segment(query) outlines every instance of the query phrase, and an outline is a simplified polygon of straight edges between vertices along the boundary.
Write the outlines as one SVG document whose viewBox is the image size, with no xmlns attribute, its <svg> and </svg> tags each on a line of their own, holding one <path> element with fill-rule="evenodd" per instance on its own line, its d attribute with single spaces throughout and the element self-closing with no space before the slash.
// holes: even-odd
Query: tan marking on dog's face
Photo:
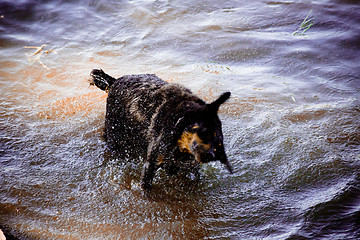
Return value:
<svg viewBox="0 0 360 240">
<path fill-rule="evenodd" d="M 177 145 L 180 149 L 181 151 L 191 153 L 190 147 L 191 143 L 193 143 L 194 139 L 193 141 L 194 138 L 199 138 L 197 137 L 199 136 L 195 137 L 196 133 L 193 133 L 185 131 L 181 136 L 179 140 L 177 141 Z"/>
<path fill-rule="evenodd" d="M 201 148 L 206 151 L 207 151 L 211 148 L 211 144 L 204 144 L 200 137 L 199 137 L 197 133 L 193 133 L 186 131 L 184 131 L 180 138 L 177 142 L 177 146 L 179 147 L 181 151 L 186 152 L 187 152 L 194 155 L 197 161 L 201 162 L 201 159 L 198 158 L 199 154 L 195 152 L 194 153 L 191 149 L 192 144 L 196 141 L 197 145 L 201 145 Z"/>
</svg>

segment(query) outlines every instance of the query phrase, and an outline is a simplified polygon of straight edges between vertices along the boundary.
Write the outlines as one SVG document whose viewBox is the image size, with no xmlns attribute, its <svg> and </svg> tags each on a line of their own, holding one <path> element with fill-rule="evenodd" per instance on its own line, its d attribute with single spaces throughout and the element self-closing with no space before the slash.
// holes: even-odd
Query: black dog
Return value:
<svg viewBox="0 0 360 240">
<path fill-rule="evenodd" d="M 168 174 L 174 174 L 183 169 L 195 173 L 197 177 L 200 164 L 218 160 L 226 166 L 231 174 L 232 170 L 224 150 L 221 123 L 217 115 L 218 107 L 230 97 L 230 92 L 223 93 L 215 102 L 207 104 L 189 90 L 177 84 L 169 84 L 152 74 L 136 75 L 129 75 L 116 79 L 108 75 L 101 70 L 94 69 L 90 74 L 92 79 L 91 83 L 103 90 L 108 91 L 105 125 L 105 138 L 110 148 L 116 151 L 134 153 L 144 156 L 146 160 L 143 169 L 141 186 L 146 192 L 150 189 L 156 170 L 161 167 L 165 169 Z"/>
</svg>

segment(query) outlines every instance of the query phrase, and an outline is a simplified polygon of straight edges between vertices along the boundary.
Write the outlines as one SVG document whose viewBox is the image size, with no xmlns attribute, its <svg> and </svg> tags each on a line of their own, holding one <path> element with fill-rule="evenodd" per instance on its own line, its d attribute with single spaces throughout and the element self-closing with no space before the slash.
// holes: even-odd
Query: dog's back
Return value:
<svg viewBox="0 0 360 240">
<path fill-rule="evenodd" d="M 130 153 L 134 151 L 143 155 L 146 153 L 148 141 L 152 137 L 155 125 L 152 121 L 160 117 L 157 115 L 166 113 L 167 116 L 162 116 L 163 126 L 169 128 L 175 125 L 177 120 L 187 111 L 193 108 L 205 105 L 205 103 L 188 89 L 176 84 L 170 84 L 162 80 L 153 74 L 127 75 L 121 77 L 115 80 L 100 70 L 94 70 L 91 75 L 94 77 L 95 85 L 98 75 L 102 74 L 102 81 L 109 80 L 109 85 L 105 88 L 108 92 L 106 117 L 105 124 L 105 137 L 110 147 L 115 150 L 125 151 Z"/>
</svg>

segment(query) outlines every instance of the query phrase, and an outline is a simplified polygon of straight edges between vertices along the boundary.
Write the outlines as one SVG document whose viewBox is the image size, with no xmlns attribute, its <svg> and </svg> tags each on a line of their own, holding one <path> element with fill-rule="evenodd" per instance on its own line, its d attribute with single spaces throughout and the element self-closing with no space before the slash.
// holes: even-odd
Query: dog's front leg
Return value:
<svg viewBox="0 0 360 240">
<path fill-rule="evenodd" d="M 142 170 L 142 175 L 141 186 L 142 188 L 145 192 L 145 194 L 148 194 L 150 191 L 152 183 L 152 181 L 156 171 L 156 168 L 155 163 L 148 159 L 145 163 Z"/>
<path fill-rule="evenodd" d="M 159 142 L 161 141 L 161 137 L 159 137 L 155 140 L 151 141 L 148 147 L 147 156 L 147 158 L 143 167 L 142 172 L 141 188 L 145 191 L 145 194 L 148 194 L 150 191 L 152 183 L 152 181 L 157 169 L 157 164 L 156 166 L 158 156 L 159 154 Z"/>
</svg>

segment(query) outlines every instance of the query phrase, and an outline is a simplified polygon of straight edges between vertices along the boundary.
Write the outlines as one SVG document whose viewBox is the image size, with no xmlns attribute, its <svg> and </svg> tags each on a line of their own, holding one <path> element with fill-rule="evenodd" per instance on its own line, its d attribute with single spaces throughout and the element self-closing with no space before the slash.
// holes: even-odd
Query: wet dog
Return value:
<svg viewBox="0 0 360 240">
<path fill-rule="evenodd" d="M 223 93 L 217 100 L 208 104 L 192 93 L 189 89 L 177 84 L 170 84 L 152 74 L 134 75 L 128 75 L 115 79 L 101 70 L 95 69 L 89 74 L 92 78 L 91 83 L 108 93 L 106 109 L 105 130 L 105 137 L 109 147 L 115 151 L 133 153 L 144 156 L 145 162 L 143 167 L 141 185 L 145 191 L 149 191 L 151 187 L 153 178 L 157 169 L 162 168 L 170 175 L 175 174 L 182 170 L 194 173 L 198 179 L 200 164 L 218 160 L 226 166 L 229 172 L 233 172 L 229 163 L 224 149 L 221 123 L 217 114 L 219 108 L 230 96 L 230 92 Z"/>
</svg>

